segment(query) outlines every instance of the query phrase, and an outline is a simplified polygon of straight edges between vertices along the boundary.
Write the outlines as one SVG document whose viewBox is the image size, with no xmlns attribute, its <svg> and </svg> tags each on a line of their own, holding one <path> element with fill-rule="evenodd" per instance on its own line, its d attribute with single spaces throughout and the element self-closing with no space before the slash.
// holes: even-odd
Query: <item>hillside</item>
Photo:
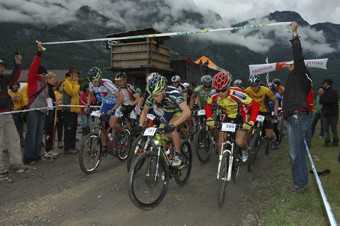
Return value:
<svg viewBox="0 0 340 226">
<path fill-rule="evenodd" d="M 160 26 L 158 22 L 162 18 L 153 13 L 135 19 L 139 24 L 134 26 L 122 23 L 114 26 L 110 26 L 110 19 L 87 6 L 82 6 L 75 12 L 76 22 L 71 22 L 49 26 L 42 24 L 6 23 L 0 23 L 0 58 L 10 61 L 16 48 L 24 55 L 24 68 L 28 68 L 36 50 L 35 40 L 48 41 L 75 40 L 105 37 L 105 35 L 154 25 L 156 29 Z M 280 37 L 277 32 L 270 32 L 262 34 L 260 30 L 253 30 L 243 34 L 247 38 L 251 36 L 259 37 L 263 34 L 263 39 L 267 39 L 273 42 L 266 52 L 252 50 L 250 46 L 218 41 L 214 37 L 210 40 L 204 37 L 175 37 L 164 43 L 171 48 L 171 60 L 183 59 L 190 53 L 195 60 L 203 54 L 207 56 L 219 66 L 228 70 L 236 77 L 240 77 L 245 81 L 249 73 L 248 68 L 249 64 L 265 63 L 265 57 L 269 57 L 269 61 L 273 62 L 291 59 L 291 51 L 289 47 L 289 34 L 283 33 Z M 322 23 L 311 25 L 297 13 L 288 11 L 280 12 L 276 11 L 264 18 L 255 18 L 235 24 L 235 26 L 254 24 L 262 20 L 277 22 L 297 20 L 302 27 L 311 29 L 315 32 L 322 32 L 325 39 L 320 47 L 321 52 L 328 48 L 333 49 L 324 54 L 316 54 L 319 50 L 311 51 L 315 46 L 302 42 L 306 59 L 329 57 L 328 71 L 311 69 L 316 87 L 326 77 L 331 78 L 340 86 L 340 80 L 337 75 L 340 70 L 340 25 L 329 23 Z M 43 63 L 50 69 L 64 69 L 74 64 L 85 73 L 92 65 L 107 69 L 110 65 L 110 57 L 105 41 L 101 43 L 93 43 L 71 44 L 48 46 L 48 50 L 44 54 Z M 178 18 L 169 17 L 167 23 L 175 25 L 185 21 L 201 29 L 210 25 L 221 26 L 222 20 L 218 14 L 209 12 L 205 15 L 197 12 L 183 11 Z M 283 81 L 287 72 L 281 72 L 270 77 L 280 76 Z M 163 0 L 156 7 L 166 7 Z M 301 37 L 311 34 L 300 33 Z M 164 33 L 169 30 L 159 30 Z M 143 10 L 147 5 L 141 6 Z M 322 47 L 327 44 L 326 48 Z"/>
</svg>

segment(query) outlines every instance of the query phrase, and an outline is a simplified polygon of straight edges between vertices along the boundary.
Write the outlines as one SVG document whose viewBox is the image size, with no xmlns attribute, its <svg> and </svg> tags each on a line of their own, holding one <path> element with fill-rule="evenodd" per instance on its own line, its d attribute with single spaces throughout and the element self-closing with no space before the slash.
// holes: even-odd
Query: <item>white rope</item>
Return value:
<svg viewBox="0 0 340 226">
<path fill-rule="evenodd" d="M 81 105 L 55 105 L 57 106 L 49 107 L 33 108 L 31 108 L 23 110 L 19 110 L 7 112 L 1 112 L 0 115 L 6 115 L 20 113 L 32 111 L 39 110 L 53 110 L 54 108 L 61 107 L 68 107 L 81 108 L 85 108 L 88 106 Z M 100 108 L 100 106 L 92 105 L 94 106 L 89 106 L 91 108 Z"/>
<path fill-rule="evenodd" d="M 212 29 L 197 30 L 193 31 L 173 32 L 157 34 L 150 34 L 144 35 L 128 36 L 122 37 L 104 38 L 90 39 L 82 40 L 65 41 L 53 42 L 44 42 L 41 44 L 46 45 L 66 44 L 75 43 L 93 42 L 106 41 L 112 41 L 130 39 L 136 39 L 151 38 L 155 37 L 176 36 L 183 36 L 188 35 L 201 34 L 211 32 L 232 31 L 234 30 L 247 29 L 257 28 L 269 26 L 279 26 L 288 25 L 292 23 L 290 22 L 279 22 L 275 23 L 263 24 L 253 25 L 249 25 L 233 27 L 226 28 Z"/>
</svg>

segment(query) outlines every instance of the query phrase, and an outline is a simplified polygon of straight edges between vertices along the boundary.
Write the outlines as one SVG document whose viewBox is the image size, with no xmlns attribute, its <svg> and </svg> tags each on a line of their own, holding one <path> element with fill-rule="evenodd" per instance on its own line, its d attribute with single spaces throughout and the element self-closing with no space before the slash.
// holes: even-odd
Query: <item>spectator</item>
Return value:
<svg viewBox="0 0 340 226">
<path fill-rule="evenodd" d="M 28 108 L 42 108 L 47 107 L 46 101 L 48 96 L 47 86 L 44 78 L 47 73 L 47 69 L 40 64 L 43 47 L 39 41 L 38 46 L 38 51 L 34 58 L 29 70 L 28 75 L 27 81 L 28 85 L 27 89 L 28 99 Z M 43 136 L 44 126 L 45 128 L 46 109 L 38 109 L 40 110 L 29 111 L 27 114 L 27 133 L 25 139 L 24 162 L 26 164 L 33 164 L 37 161 L 41 161 L 41 147 Z"/>
<path fill-rule="evenodd" d="M 83 107 L 82 109 L 81 107 L 80 112 L 81 117 L 82 125 L 81 123 L 82 129 L 82 136 L 84 137 L 90 133 L 90 126 L 92 119 L 91 121 L 91 116 L 90 114 L 85 112 Z M 85 82 L 82 87 L 82 92 L 80 95 L 80 105 L 87 106 L 89 93 L 90 92 L 89 87 L 89 83 L 87 82 Z M 92 106 L 93 105 L 96 104 L 96 99 L 94 95 L 92 95 L 92 101 L 90 102 Z"/>
<path fill-rule="evenodd" d="M 20 146 L 18 142 L 19 136 L 14 125 L 12 116 L 9 114 L 0 115 L 0 175 L 7 174 L 10 166 L 7 161 L 9 158 L 9 163 L 16 167 L 23 167 L 21 150 Z M 11 104 L 11 99 L 8 94 L 8 90 L 7 87 L 9 86 L 19 78 L 21 71 L 22 66 L 21 63 L 22 59 L 21 55 L 15 55 L 15 67 L 12 73 L 8 75 L 4 74 L 5 70 L 7 66 L 4 61 L 0 60 L 0 113 L 9 112 Z"/>
<path fill-rule="evenodd" d="M 58 152 L 56 152 L 52 153 L 51 151 L 54 146 L 54 136 L 55 130 L 54 126 L 55 126 L 54 122 L 55 114 L 55 109 L 52 109 L 47 111 L 46 121 L 45 128 L 45 140 L 46 150 L 45 157 L 48 158 L 54 158 L 58 156 Z M 48 89 L 48 97 L 51 98 L 53 105 L 55 105 L 56 101 L 56 97 L 54 91 L 54 87 L 56 83 L 56 74 L 49 72 L 46 76 L 46 81 Z"/>
<path fill-rule="evenodd" d="M 63 118 L 63 112 L 62 107 L 57 107 L 57 121 L 56 128 L 57 132 L 58 148 L 63 148 L 62 138 L 63 134 L 63 125 L 64 127 Z M 61 104 L 62 103 L 63 81 L 60 81 L 56 83 L 55 88 L 54 94 L 55 94 L 57 104 Z"/>
<path fill-rule="evenodd" d="M 24 106 L 23 100 L 22 99 L 22 95 L 20 91 L 19 92 L 20 84 L 20 83 L 16 81 L 12 84 L 11 88 L 8 92 L 12 100 L 13 106 L 13 110 L 16 111 L 21 110 Z M 18 132 L 20 139 L 20 144 L 22 148 L 24 145 L 23 126 L 23 120 L 19 113 L 12 113 L 12 116 L 15 123 L 16 128 Z"/>
<path fill-rule="evenodd" d="M 323 105 L 322 110 L 322 114 L 323 118 L 322 118 L 324 126 L 324 146 L 328 148 L 331 144 L 331 140 L 330 136 L 329 127 L 331 127 L 333 138 L 332 146 L 339 146 L 339 139 L 337 130 L 338 114 L 339 113 L 338 108 L 338 94 L 337 90 L 332 87 L 332 80 L 328 79 L 325 79 L 322 84 L 324 89 L 324 91 L 320 96 L 320 104 L 322 104 Z"/>
<path fill-rule="evenodd" d="M 324 138 L 324 131 L 322 117 L 321 109 L 322 111 L 322 106 L 319 102 L 321 93 L 323 92 L 323 88 L 321 85 L 318 90 L 318 95 L 316 97 L 314 113 L 312 121 L 311 130 L 312 128 L 312 137 L 314 134 L 316 125 L 319 120 L 320 120 L 320 131 L 319 138 Z"/>
<path fill-rule="evenodd" d="M 77 107 L 63 107 L 64 121 L 64 154 L 76 154 L 79 152 L 76 148 L 76 143 L 77 121 L 78 114 L 81 110 Z M 79 95 L 80 85 L 78 84 L 80 71 L 75 67 L 69 67 L 69 75 L 64 81 L 63 86 L 64 84 L 63 95 L 63 105 L 79 105 Z"/>
<path fill-rule="evenodd" d="M 305 139 L 308 126 L 308 114 L 307 97 L 310 90 L 312 82 L 310 73 L 304 63 L 301 44 L 297 33 L 298 23 L 294 21 L 291 23 L 292 37 L 291 42 L 294 61 L 288 62 L 286 66 L 290 72 L 286 83 L 283 101 L 283 114 L 284 118 L 287 122 L 289 153 L 291 160 L 292 168 L 293 184 L 289 187 L 289 192 L 294 193 L 300 192 L 308 188 L 308 171 L 306 157 L 306 152 Z"/>
</svg>

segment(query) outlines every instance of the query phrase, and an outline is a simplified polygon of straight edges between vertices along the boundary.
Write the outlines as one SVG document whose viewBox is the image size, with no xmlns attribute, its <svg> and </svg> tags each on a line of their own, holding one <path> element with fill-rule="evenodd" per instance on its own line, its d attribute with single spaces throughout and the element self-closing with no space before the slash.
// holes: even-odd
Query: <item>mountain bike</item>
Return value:
<svg viewBox="0 0 340 226">
<path fill-rule="evenodd" d="M 192 163 L 192 155 L 190 143 L 187 141 L 183 141 L 180 147 L 181 159 L 181 165 L 177 166 L 171 166 L 172 156 L 174 156 L 174 149 L 171 138 L 169 136 L 169 131 L 164 128 L 163 129 L 150 127 L 145 130 L 144 135 L 147 136 L 154 137 L 153 141 L 153 145 L 149 146 L 148 150 L 135 159 L 130 170 L 128 191 L 131 200 L 139 209 L 150 209 L 154 208 L 162 201 L 166 194 L 168 187 L 170 178 L 174 177 L 177 184 L 181 186 L 185 185 L 187 183 L 191 173 Z"/>
<path fill-rule="evenodd" d="M 263 136 L 263 123 L 266 117 L 262 115 L 258 115 L 256 121 L 254 128 L 253 128 L 251 137 L 249 150 L 248 165 L 248 170 L 249 172 L 253 171 L 255 161 L 262 145 L 263 144 L 265 143 L 266 150 L 266 154 L 268 154 L 270 149 L 270 140 Z"/>
<path fill-rule="evenodd" d="M 132 142 L 131 148 L 128 155 L 127 166 L 127 170 L 129 171 L 134 160 L 141 154 L 147 151 L 149 147 L 152 143 L 151 141 L 153 137 L 151 136 L 147 136 L 142 133 Z M 147 114 L 147 128 L 154 127 L 158 125 L 159 123 L 159 117 L 153 114 Z"/>
<path fill-rule="evenodd" d="M 79 165 L 82 171 L 86 174 L 92 173 L 97 169 L 101 162 L 103 157 L 105 157 L 109 154 L 117 158 L 122 161 L 127 159 L 129 151 L 131 140 L 131 136 L 129 130 L 123 127 L 123 131 L 120 136 L 120 140 L 110 133 L 110 129 L 106 129 L 107 125 L 106 121 L 101 119 L 101 116 L 105 114 L 98 111 L 94 111 L 90 114 L 94 119 L 91 132 L 83 139 L 80 146 L 79 159 Z M 104 151 L 102 145 L 101 134 L 105 134 L 104 135 L 107 145 L 107 152 Z"/>
<path fill-rule="evenodd" d="M 241 129 L 238 124 L 231 122 L 227 123 L 222 123 L 221 128 L 221 132 L 225 132 L 226 138 L 224 142 L 222 143 L 219 155 L 219 159 L 217 171 L 218 192 L 218 207 L 222 207 L 225 197 L 225 193 L 227 184 L 233 179 L 236 183 L 239 176 L 240 171 L 240 167 L 242 163 L 240 149 L 235 142 L 236 133 L 237 129 Z"/>
</svg>

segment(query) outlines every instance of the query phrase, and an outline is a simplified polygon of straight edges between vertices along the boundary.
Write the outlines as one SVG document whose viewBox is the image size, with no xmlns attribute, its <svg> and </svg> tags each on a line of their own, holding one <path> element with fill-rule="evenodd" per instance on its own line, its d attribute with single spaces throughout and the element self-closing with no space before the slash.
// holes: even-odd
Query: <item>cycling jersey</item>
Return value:
<svg viewBox="0 0 340 226">
<path fill-rule="evenodd" d="M 202 85 L 199 86 L 194 89 L 194 94 L 199 97 L 200 105 L 201 108 L 204 108 L 206 104 L 208 98 L 211 91 L 211 89 L 210 89 L 207 91 L 204 90 L 204 86 Z"/>
<path fill-rule="evenodd" d="M 115 95 L 118 90 L 111 80 L 105 79 L 101 79 L 100 83 L 98 87 L 94 87 L 92 83 L 90 81 L 89 88 L 90 91 L 95 93 L 97 98 L 99 96 L 100 96 L 99 100 L 100 99 L 102 103 L 103 104 L 107 104 L 114 105 L 117 101 L 117 99 Z"/>
<path fill-rule="evenodd" d="M 260 112 L 265 112 L 263 113 L 270 112 L 269 104 L 269 100 L 271 100 L 275 102 L 276 98 L 273 92 L 268 88 L 264 86 L 260 86 L 259 90 L 258 92 L 254 92 L 251 88 L 252 87 L 247 87 L 244 92 L 257 102 L 259 103 L 260 107 Z"/>
<path fill-rule="evenodd" d="M 183 84 L 180 83 L 178 87 L 177 88 L 173 86 L 171 86 L 178 90 L 181 94 L 185 93 L 189 92 L 188 91 Z"/>
<path fill-rule="evenodd" d="M 120 92 L 123 96 L 124 100 L 123 105 L 131 105 L 132 102 L 135 98 L 133 96 L 136 92 L 134 87 L 132 85 L 128 84 L 124 87 L 119 87 L 119 86 L 117 87 Z"/>
<path fill-rule="evenodd" d="M 238 116 L 243 116 L 243 121 L 246 122 L 246 113 L 251 109 L 250 121 L 256 122 L 256 118 L 259 110 L 259 104 L 251 98 L 244 92 L 240 89 L 235 87 L 230 87 L 228 91 L 227 97 L 223 99 L 220 98 L 216 90 L 212 90 L 208 97 L 206 107 L 205 106 L 206 112 L 206 117 L 211 119 L 212 115 L 212 108 L 214 103 L 220 106 L 226 114 L 228 118 L 234 119 L 240 117 Z"/>
</svg>

